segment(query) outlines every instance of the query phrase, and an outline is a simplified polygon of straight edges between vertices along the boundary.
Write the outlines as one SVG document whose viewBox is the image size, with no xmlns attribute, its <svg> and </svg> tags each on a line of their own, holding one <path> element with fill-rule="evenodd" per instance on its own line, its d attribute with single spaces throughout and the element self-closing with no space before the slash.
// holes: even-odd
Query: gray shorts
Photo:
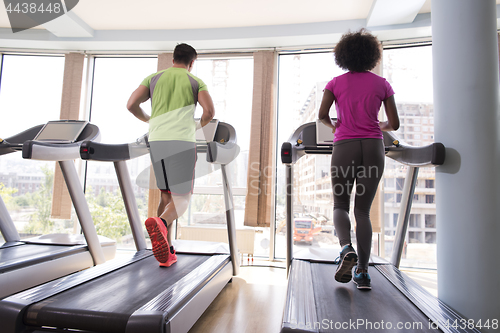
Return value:
<svg viewBox="0 0 500 333">
<path fill-rule="evenodd" d="M 153 141 L 148 143 L 150 144 L 150 154 L 158 188 L 162 191 L 170 193 L 174 195 L 182 195 L 191 194 L 193 191 L 195 172 L 195 167 L 197 158 L 196 147 L 196 143 L 183 141 Z"/>
</svg>

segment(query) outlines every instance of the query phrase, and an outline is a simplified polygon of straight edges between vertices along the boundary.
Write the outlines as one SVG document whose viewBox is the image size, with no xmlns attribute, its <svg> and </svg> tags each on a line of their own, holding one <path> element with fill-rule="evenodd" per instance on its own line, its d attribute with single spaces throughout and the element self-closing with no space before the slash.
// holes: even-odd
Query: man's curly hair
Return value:
<svg viewBox="0 0 500 333">
<path fill-rule="evenodd" d="M 355 72 L 361 72 L 368 71 L 374 68 L 380 60 L 381 56 L 380 44 L 377 38 L 365 29 L 354 32 L 349 32 L 343 35 L 334 49 L 335 59 L 336 64 L 343 69 Z"/>
</svg>

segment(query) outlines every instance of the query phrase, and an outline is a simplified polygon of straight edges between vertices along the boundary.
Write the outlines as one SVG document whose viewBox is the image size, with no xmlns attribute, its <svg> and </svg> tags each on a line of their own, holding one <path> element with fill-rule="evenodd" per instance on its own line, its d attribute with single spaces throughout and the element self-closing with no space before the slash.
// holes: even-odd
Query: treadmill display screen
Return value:
<svg viewBox="0 0 500 333">
<path fill-rule="evenodd" d="M 75 142 L 80 134 L 88 123 L 85 121 L 50 121 L 43 127 L 34 139 L 34 140 L 38 141 L 51 142 Z"/>
</svg>

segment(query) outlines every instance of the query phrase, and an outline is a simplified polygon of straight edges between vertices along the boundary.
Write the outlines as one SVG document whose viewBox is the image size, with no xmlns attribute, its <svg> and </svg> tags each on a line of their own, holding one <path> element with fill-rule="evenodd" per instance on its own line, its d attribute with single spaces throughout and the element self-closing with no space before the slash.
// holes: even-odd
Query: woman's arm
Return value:
<svg viewBox="0 0 500 333">
<path fill-rule="evenodd" d="M 382 131 L 396 131 L 399 127 L 400 126 L 399 117 L 397 111 L 396 102 L 395 104 L 394 94 L 383 101 L 388 121 L 378 123 Z"/>
<path fill-rule="evenodd" d="M 336 125 L 336 123 L 332 121 L 329 115 L 329 111 L 332 105 L 335 100 L 335 96 L 334 95 L 330 90 L 326 89 L 325 88 L 324 93 L 319 110 L 318 117 L 324 124 L 331 128 L 332 128 L 332 132 L 335 133 Z"/>
</svg>

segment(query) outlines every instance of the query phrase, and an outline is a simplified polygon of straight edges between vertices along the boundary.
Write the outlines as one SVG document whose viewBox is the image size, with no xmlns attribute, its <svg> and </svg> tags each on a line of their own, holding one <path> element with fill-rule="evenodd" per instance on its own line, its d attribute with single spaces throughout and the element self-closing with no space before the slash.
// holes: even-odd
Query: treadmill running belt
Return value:
<svg viewBox="0 0 500 333">
<path fill-rule="evenodd" d="M 402 332 L 439 332 L 439 330 L 431 329 L 428 318 L 419 310 L 375 268 L 370 267 L 369 271 L 371 278 L 372 290 L 368 291 L 358 290 L 353 282 L 342 284 L 335 281 L 334 276 L 337 265 L 321 263 L 311 263 L 311 269 L 318 320 L 319 332 Z"/>
<path fill-rule="evenodd" d="M 188 274 L 195 268 L 207 260 L 211 256 L 203 255 L 185 255 L 177 254 L 178 259 L 177 263 L 167 268 L 161 267 L 152 255 L 133 264 L 124 267 L 30 306 L 23 321 L 28 325 L 58 327 L 62 327 L 102 332 L 124 332 L 128 320 L 132 313 Z"/>
</svg>

